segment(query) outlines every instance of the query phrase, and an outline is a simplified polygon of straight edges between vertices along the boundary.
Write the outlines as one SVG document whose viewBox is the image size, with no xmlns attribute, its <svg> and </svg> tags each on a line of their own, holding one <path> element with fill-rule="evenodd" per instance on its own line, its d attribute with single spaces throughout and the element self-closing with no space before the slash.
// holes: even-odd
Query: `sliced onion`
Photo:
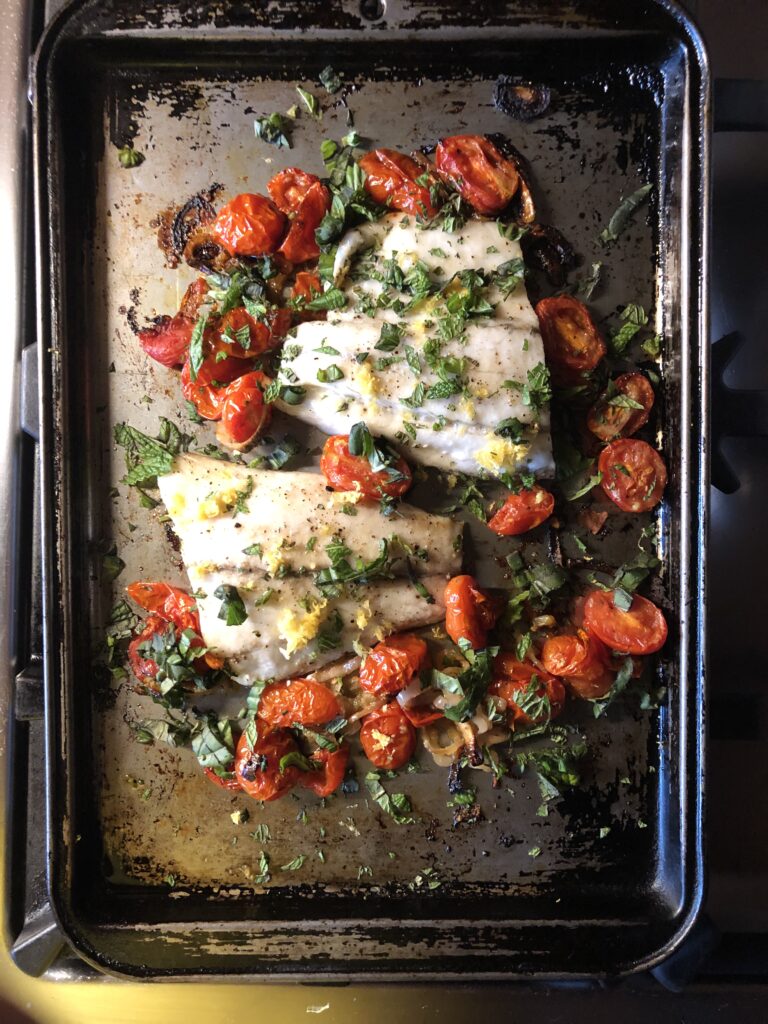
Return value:
<svg viewBox="0 0 768 1024">
<path fill-rule="evenodd" d="M 480 736 L 488 732 L 491 728 L 491 722 L 487 715 L 481 710 L 477 710 L 469 722 L 473 725 L 477 735 Z"/>
<path fill-rule="evenodd" d="M 451 707 L 459 703 L 462 698 L 460 694 L 445 693 L 441 693 L 434 701 L 434 706 L 439 709 L 443 709 Z"/>
<path fill-rule="evenodd" d="M 491 730 L 478 738 L 478 742 L 484 746 L 491 746 L 508 740 L 510 736 L 510 730 L 495 725 Z"/>
<path fill-rule="evenodd" d="M 325 682 L 348 675 L 357 670 L 360 666 L 361 659 L 358 655 L 345 659 L 339 659 L 309 675 L 306 677 L 318 682 Z"/>
<path fill-rule="evenodd" d="M 413 680 L 403 689 L 397 693 L 396 698 L 401 707 L 409 707 L 418 699 L 422 692 L 420 679 L 416 675 Z"/>
<path fill-rule="evenodd" d="M 427 725 L 422 728 L 422 741 L 426 749 L 437 761 L 437 757 L 446 758 L 445 764 L 450 764 L 466 743 L 457 725 L 447 720 L 442 720 Z"/>
<path fill-rule="evenodd" d="M 541 629 L 554 627 L 556 623 L 554 616 L 549 614 L 537 616 L 533 619 L 531 625 L 531 631 L 537 631 Z"/>
</svg>

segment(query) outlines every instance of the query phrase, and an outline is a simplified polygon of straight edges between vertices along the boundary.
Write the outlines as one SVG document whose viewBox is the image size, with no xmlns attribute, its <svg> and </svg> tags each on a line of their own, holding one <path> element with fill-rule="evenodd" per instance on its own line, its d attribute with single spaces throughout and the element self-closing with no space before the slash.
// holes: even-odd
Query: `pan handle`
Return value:
<svg viewBox="0 0 768 1024">
<path fill-rule="evenodd" d="M 714 81 L 714 103 L 713 132 L 755 132 L 768 131 L 768 81 L 761 80 L 720 78 Z"/>
</svg>

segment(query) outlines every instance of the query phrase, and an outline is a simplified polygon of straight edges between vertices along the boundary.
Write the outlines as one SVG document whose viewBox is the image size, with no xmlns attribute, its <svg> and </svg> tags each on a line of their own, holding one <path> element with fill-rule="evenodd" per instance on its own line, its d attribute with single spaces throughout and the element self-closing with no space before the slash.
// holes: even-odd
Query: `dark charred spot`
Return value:
<svg viewBox="0 0 768 1024">
<path fill-rule="evenodd" d="M 437 831 L 440 825 L 438 818 L 432 818 L 429 822 L 425 830 L 425 837 L 428 841 L 433 842 L 437 840 Z"/>
<path fill-rule="evenodd" d="M 170 545 L 174 552 L 179 553 L 181 549 L 180 539 L 169 522 L 165 522 L 164 526 L 166 537 Z"/>
<path fill-rule="evenodd" d="M 543 271 L 552 285 L 560 288 L 565 282 L 568 271 L 576 265 L 576 256 L 572 246 L 557 229 L 548 225 L 536 224 L 531 225 L 520 241 L 525 261 L 528 266 Z"/>
<path fill-rule="evenodd" d="M 492 99 L 493 105 L 502 113 L 519 121 L 528 122 L 540 116 L 549 108 L 551 101 L 551 91 L 546 85 L 517 81 L 509 76 L 501 75 L 495 84 Z"/>
<path fill-rule="evenodd" d="M 479 804 L 474 803 L 470 805 L 463 805 L 454 809 L 453 814 L 452 827 L 455 829 L 460 828 L 473 827 L 483 820 L 484 816 Z"/>
</svg>

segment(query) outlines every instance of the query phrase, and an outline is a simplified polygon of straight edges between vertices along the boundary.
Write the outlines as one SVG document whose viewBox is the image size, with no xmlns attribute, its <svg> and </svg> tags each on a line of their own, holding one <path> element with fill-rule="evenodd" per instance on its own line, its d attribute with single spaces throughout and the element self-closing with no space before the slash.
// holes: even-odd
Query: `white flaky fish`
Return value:
<svg viewBox="0 0 768 1024">
<path fill-rule="evenodd" d="M 181 553 L 198 606 L 203 640 L 226 660 L 244 685 L 258 678 L 286 678 L 315 669 L 391 633 L 440 621 L 445 613 L 442 595 L 447 578 L 461 569 L 461 524 L 402 503 L 395 518 L 383 517 L 376 502 L 362 501 L 359 492 L 331 492 L 319 472 L 259 470 L 191 453 L 178 456 L 172 472 L 158 478 L 160 492 L 181 543 Z M 231 601 L 233 587 L 245 608 L 243 623 L 227 625 L 225 593 Z M 341 559 L 363 579 L 336 583 L 334 575 Z"/>
<path fill-rule="evenodd" d="M 470 220 L 453 231 L 421 227 L 412 216 L 390 215 L 352 231 L 339 243 L 334 272 L 347 304 L 329 312 L 327 321 L 304 321 L 284 347 L 279 380 L 300 401 L 279 400 L 279 408 L 331 434 L 348 432 L 353 424 L 363 420 L 370 430 L 400 444 L 408 458 L 449 470 L 493 476 L 529 469 L 545 476 L 553 470 L 546 389 L 548 379 L 538 321 L 525 291 L 520 244 L 501 233 L 495 221 Z M 474 274 L 472 311 L 463 316 L 450 312 L 466 293 L 467 276 Z"/>
</svg>

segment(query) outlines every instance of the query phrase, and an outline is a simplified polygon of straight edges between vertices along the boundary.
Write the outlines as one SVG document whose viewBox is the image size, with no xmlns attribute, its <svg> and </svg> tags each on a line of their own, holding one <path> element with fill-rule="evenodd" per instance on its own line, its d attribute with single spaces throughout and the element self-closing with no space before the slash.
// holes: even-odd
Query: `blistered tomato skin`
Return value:
<svg viewBox="0 0 768 1024">
<path fill-rule="evenodd" d="M 349 451 L 349 435 L 336 435 L 328 438 L 324 446 L 320 462 L 320 467 L 330 487 L 338 491 L 358 491 L 364 498 L 378 500 L 383 496 L 397 498 L 405 494 L 412 484 L 412 473 L 404 459 L 399 458 L 393 467 L 393 475 L 387 470 L 373 470 L 366 456 L 352 455 Z"/>
<path fill-rule="evenodd" d="M 661 501 L 667 481 L 666 465 L 660 455 L 645 441 L 634 439 L 623 439 L 609 443 L 599 456 L 598 469 L 602 475 L 601 486 L 605 493 L 622 511 L 636 513 L 649 511 Z"/>
<path fill-rule="evenodd" d="M 280 762 L 283 757 L 299 751 L 296 742 L 287 730 L 276 729 L 259 738 L 251 751 L 245 732 L 240 737 L 235 756 L 234 771 L 242 790 L 256 800 L 269 801 L 279 798 L 295 786 L 299 780 L 300 771 L 295 765 L 287 766 L 284 772 L 280 772 Z"/>
<path fill-rule="evenodd" d="M 172 318 L 166 317 L 153 327 L 139 331 L 138 338 L 142 349 L 152 358 L 168 368 L 174 368 L 182 365 L 185 360 L 195 322 L 178 313 Z"/>
<path fill-rule="evenodd" d="M 272 726 L 289 726 L 295 723 L 310 726 L 320 726 L 339 716 L 342 710 L 337 698 L 327 687 L 320 683 L 309 679 L 296 679 L 271 683 L 263 690 L 258 709 L 258 717 Z"/>
<path fill-rule="evenodd" d="M 221 209 L 212 226 L 212 234 L 215 239 L 230 255 L 245 256 L 259 256 L 276 252 L 287 230 L 287 219 L 271 200 L 261 195 L 245 193 L 237 196 Z"/>
<path fill-rule="evenodd" d="M 532 488 L 522 489 L 516 494 L 510 494 L 503 505 L 488 522 L 489 529 L 501 536 L 514 536 L 522 534 L 541 525 L 551 516 L 554 510 L 555 502 L 553 495 L 541 486 L 535 484 Z"/>
<path fill-rule="evenodd" d="M 349 746 L 343 741 L 337 750 L 333 751 L 322 749 L 316 750 L 311 759 L 314 766 L 311 771 L 301 773 L 299 777 L 299 785 L 314 792 L 319 797 L 328 797 L 337 790 L 343 781 L 350 754 Z"/>
<path fill-rule="evenodd" d="M 210 768 L 206 767 L 203 770 L 204 774 L 209 781 L 218 787 L 228 791 L 241 791 L 241 786 L 238 777 L 234 774 L 230 777 L 222 777 Z"/>
<path fill-rule="evenodd" d="M 475 650 L 485 647 L 489 631 L 495 624 L 502 610 L 502 604 L 499 599 L 488 594 L 479 587 L 473 576 L 461 575 L 451 579 L 446 586 L 444 597 L 446 608 L 446 631 L 455 644 L 461 639 L 466 639 Z"/>
<path fill-rule="evenodd" d="M 395 770 L 407 763 L 414 753 L 416 742 L 416 731 L 395 701 L 365 717 L 360 732 L 360 742 L 366 756 L 376 768 Z"/>
<path fill-rule="evenodd" d="M 429 660 L 427 644 L 423 639 L 412 634 L 396 634 L 377 644 L 366 656 L 360 671 L 360 684 L 366 691 L 376 694 L 394 694 L 408 686 L 413 676 L 424 668 Z"/>
<path fill-rule="evenodd" d="M 547 672 L 564 679 L 570 691 L 585 699 L 592 699 L 603 696 L 610 690 L 615 676 L 610 669 L 610 656 L 602 642 L 584 630 L 580 630 L 575 634 L 565 634 L 547 638 L 542 648 L 541 661 Z"/>
<path fill-rule="evenodd" d="M 392 149 L 380 148 L 367 153 L 360 161 L 360 166 L 366 174 L 365 189 L 375 201 L 392 209 L 405 212 L 421 218 L 431 218 L 437 213 L 436 209 L 432 202 L 429 184 L 434 182 L 429 173 L 413 159 Z M 426 178 L 427 184 L 419 184 L 417 180 Z"/>
<path fill-rule="evenodd" d="M 511 726 L 519 725 L 529 727 L 547 719 L 553 720 L 561 713 L 565 700 L 565 689 L 561 681 L 527 662 L 521 662 L 511 654 L 499 654 L 494 663 L 494 677 L 488 692 L 507 701 L 507 717 Z M 532 716 L 520 705 L 526 703 L 523 699 L 533 684 L 536 688 L 535 697 L 549 699 L 548 712 L 542 709 L 539 714 Z"/>
<path fill-rule="evenodd" d="M 561 295 L 543 299 L 536 305 L 535 309 L 539 322 L 547 363 L 555 380 L 563 384 L 570 384 L 578 381 L 581 375 L 594 369 L 606 354 L 606 346 L 603 336 L 595 324 L 587 307 L 572 296 Z"/>
<path fill-rule="evenodd" d="M 264 402 L 263 389 L 269 381 L 261 371 L 253 371 L 229 384 L 224 390 L 221 402 L 221 421 L 217 434 L 218 440 L 227 446 L 244 447 L 258 438 L 268 426 L 271 419 L 272 407 Z"/>
<path fill-rule="evenodd" d="M 168 628 L 168 622 L 158 614 L 151 614 L 144 623 L 142 629 L 130 642 L 128 649 L 128 661 L 137 680 L 142 684 L 150 688 L 154 688 L 158 671 L 158 667 L 154 660 L 147 658 L 139 651 L 139 647 L 157 635 L 163 634 Z"/>
<path fill-rule="evenodd" d="M 625 654 L 644 655 L 654 653 L 662 648 L 667 638 L 668 629 L 664 614 L 652 602 L 638 595 L 634 595 L 629 610 L 625 611 L 616 606 L 613 591 L 593 590 L 587 598 L 584 607 L 584 623 L 587 630 L 614 651 Z"/>
<path fill-rule="evenodd" d="M 450 180 L 462 197 L 481 215 L 492 216 L 501 212 L 508 206 L 520 186 L 520 177 L 514 164 L 505 158 L 488 137 L 477 135 L 459 135 L 445 138 L 438 144 L 435 156 L 436 167 L 441 176 Z"/>
</svg>

